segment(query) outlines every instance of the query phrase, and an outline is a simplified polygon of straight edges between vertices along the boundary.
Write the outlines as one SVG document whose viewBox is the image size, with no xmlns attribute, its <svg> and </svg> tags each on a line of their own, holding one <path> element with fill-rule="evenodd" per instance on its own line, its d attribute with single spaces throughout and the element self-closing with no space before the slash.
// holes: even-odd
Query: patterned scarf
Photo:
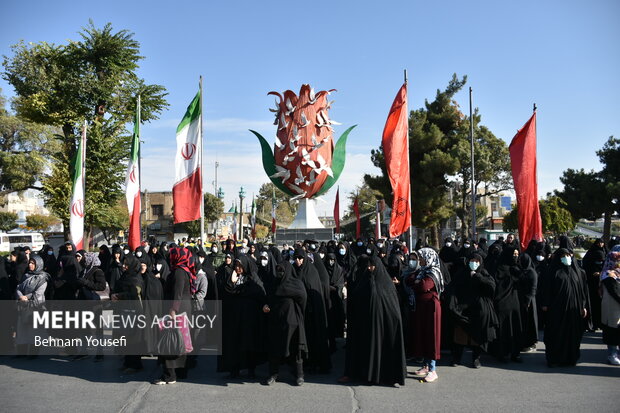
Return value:
<svg viewBox="0 0 620 413">
<path fill-rule="evenodd" d="M 178 268 L 182 269 L 189 275 L 190 279 L 190 291 L 193 296 L 196 292 L 196 271 L 194 261 L 189 250 L 185 248 L 178 247 L 174 247 L 169 249 L 169 255 L 171 270 L 173 272 Z"/>
</svg>

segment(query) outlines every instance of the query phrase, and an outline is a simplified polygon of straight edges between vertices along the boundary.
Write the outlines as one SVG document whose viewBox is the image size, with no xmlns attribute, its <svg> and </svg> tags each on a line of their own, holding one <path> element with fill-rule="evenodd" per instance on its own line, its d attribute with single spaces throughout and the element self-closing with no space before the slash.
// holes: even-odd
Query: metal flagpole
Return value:
<svg viewBox="0 0 620 413">
<path fill-rule="evenodd" d="M 472 103 L 472 89 L 473 88 L 469 87 L 469 95 L 470 117 L 470 130 L 471 152 L 471 182 L 472 204 L 472 241 L 476 242 L 476 221 L 477 223 L 476 214 L 476 204 L 475 181 L 474 158 L 474 123 Z"/>
<path fill-rule="evenodd" d="M 84 125 L 82 137 L 81 153 L 82 159 L 82 183 L 83 193 L 83 209 L 84 215 L 86 210 L 86 189 L 85 185 L 86 157 L 87 131 L 87 120 L 85 120 Z M 89 247 L 89 239 L 84 240 L 84 221 L 82 218 L 82 244 L 87 250 Z M 90 229 L 88 234 L 90 239 L 91 235 L 92 229 Z"/>
<path fill-rule="evenodd" d="M 141 97 L 139 94 L 137 97 L 137 114 L 136 118 L 138 134 L 138 178 L 139 192 L 141 193 L 142 189 L 141 180 L 142 180 L 141 161 L 142 160 L 141 155 Z M 140 223 L 141 239 L 146 239 L 147 233 L 147 225 L 146 221 L 148 217 L 146 215 L 146 202 L 145 204 L 145 211 L 141 210 L 139 216 L 142 217 L 143 211 L 145 215 L 145 222 L 144 229 Z M 142 202 L 142 198 L 140 195 L 140 205 Z M 144 234 L 144 238 L 142 238 L 142 234 Z"/>
<path fill-rule="evenodd" d="M 410 220 L 409 227 L 409 251 L 413 251 L 413 235 L 412 226 Z M 408 176 L 409 182 L 409 209 L 411 214 L 412 209 L 411 204 L 412 206 L 411 195 L 411 170 L 409 178 Z M 406 149 L 408 157 L 409 162 L 409 142 L 408 129 L 407 132 Z M 408 85 L 408 80 L 407 71 L 408 70 L 404 69 L 404 82 L 407 87 Z M 408 86 L 406 90 L 407 92 L 407 100 L 408 98 Z M 407 119 L 409 115 L 407 112 Z M 410 161 L 409 166 L 410 168 Z"/>
<path fill-rule="evenodd" d="M 199 79 L 200 97 L 200 135 L 199 139 L 200 145 L 200 150 L 199 154 L 200 158 L 200 168 L 201 172 L 200 180 L 201 184 L 200 215 L 200 221 L 201 247 L 203 247 L 205 242 L 204 209 L 204 203 L 203 178 L 203 174 L 204 170 L 203 165 L 203 80 L 201 75 Z"/>
</svg>

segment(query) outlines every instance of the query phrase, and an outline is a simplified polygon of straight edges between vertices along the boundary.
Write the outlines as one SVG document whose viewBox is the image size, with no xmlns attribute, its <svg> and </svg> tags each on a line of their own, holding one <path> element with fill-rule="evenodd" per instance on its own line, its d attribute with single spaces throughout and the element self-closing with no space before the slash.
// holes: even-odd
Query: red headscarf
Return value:
<svg viewBox="0 0 620 413">
<path fill-rule="evenodd" d="M 190 290 L 192 295 L 194 295 L 196 291 L 196 271 L 193 259 L 189 250 L 185 248 L 176 247 L 169 249 L 169 256 L 171 271 L 173 271 L 179 268 L 187 272 L 190 278 Z"/>
</svg>

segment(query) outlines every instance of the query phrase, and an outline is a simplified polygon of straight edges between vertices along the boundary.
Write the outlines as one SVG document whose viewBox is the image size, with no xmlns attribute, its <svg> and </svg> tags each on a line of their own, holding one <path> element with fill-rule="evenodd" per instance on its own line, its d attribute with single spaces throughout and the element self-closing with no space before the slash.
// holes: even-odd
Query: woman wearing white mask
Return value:
<svg viewBox="0 0 620 413">
<path fill-rule="evenodd" d="M 493 305 L 493 300 L 495 289 L 495 281 L 484 268 L 482 256 L 475 253 L 469 256 L 466 269 L 459 272 L 448 287 L 446 302 L 449 316 L 454 325 L 453 332 L 452 366 L 460 365 L 465 346 L 470 347 L 472 351 L 472 367 L 481 368 L 480 355 L 482 351 L 487 351 L 488 344 L 495 339 L 498 322 Z"/>
<path fill-rule="evenodd" d="M 541 307 L 546 316 L 546 322 L 544 335 L 547 363 L 550 368 L 559 365 L 574 366 L 580 358 L 580 343 L 585 327 L 587 292 L 586 286 L 579 272 L 572 264 L 572 258 L 570 253 L 567 249 L 561 248 L 555 252 L 547 276 L 544 278 Z"/>
</svg>

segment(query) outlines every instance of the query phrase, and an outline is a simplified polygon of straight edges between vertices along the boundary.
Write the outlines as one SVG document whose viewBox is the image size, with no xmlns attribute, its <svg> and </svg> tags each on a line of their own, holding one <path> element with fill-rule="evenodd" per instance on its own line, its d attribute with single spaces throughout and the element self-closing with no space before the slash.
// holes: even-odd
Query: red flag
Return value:
<svg viewBox="0 0 620 413">
<path fill-rule="evenodd" d="M 518 229 L 522 249 L 525 250 L 532 239 L 542 241 L 542 222 L 539 207 L 537 187 L 536 133 L 536 112 L 532 116 L 524 126 L 516 134 L 509 147 L 511 162 L 512 173 L 518 208 Z"/>
<path fill-rule="evenodd" d="M 411 224 L 409 155 L 408 128 L 407 95 L 407 85 L 405 82 L 398 92 L 391 107 L 383 132 L 382 141 L 387 170 L 393 191 L 393 201 L 389 233 L 390 237 L 396 237 L 408 230 Z"/>
<path fill-rule="evenodd" d="M 334 213 L 333 211 L 335 223 L 336 233 L 340 233 L 340 219 L 339 212 L 340 208 L 339 201 L 339 187 L 337 190 L 334 207 Z"/>
<path fill-rule="evenodd" d="M 356 196 L 353 206 L 353 209 L 356 216 L 356 238 L 360 238 L 361 232 L 360 213 L 359 209 L 358 200 Z"/>
</svg>

